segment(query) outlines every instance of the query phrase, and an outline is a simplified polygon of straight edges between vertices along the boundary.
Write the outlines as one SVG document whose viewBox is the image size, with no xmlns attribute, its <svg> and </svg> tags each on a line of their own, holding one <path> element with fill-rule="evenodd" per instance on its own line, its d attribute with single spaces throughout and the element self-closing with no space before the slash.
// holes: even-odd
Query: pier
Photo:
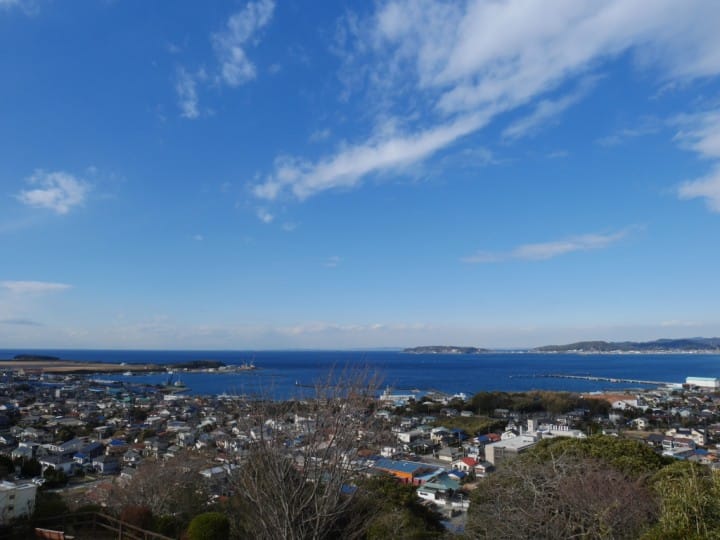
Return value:
<svg viewBox="0 0 720 540">
<path fill-rule="evenodd" d="M 555 378 L 579 380 L 583 380 L 597 382 L 623 383 L 662 386 L 682 384 L 677 382 L 649 380 L 622 378 L 601 376 L 585 375 L 577 375 L 557 373 L 552 373 L 550 374 L 539 374 L 530 376 L 530 377 L 543 378 Z"/>
</svg>

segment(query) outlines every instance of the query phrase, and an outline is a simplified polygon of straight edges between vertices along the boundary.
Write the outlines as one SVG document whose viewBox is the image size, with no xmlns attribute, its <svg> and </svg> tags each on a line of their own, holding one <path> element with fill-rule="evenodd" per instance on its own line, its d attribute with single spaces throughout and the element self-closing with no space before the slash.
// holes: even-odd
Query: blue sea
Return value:
<svg viewBox="0 0 720 540">
<path fill-rule="evenodd" d="M 525 391 L 534 389 L 585 392 L 648 387 L 648 385 L 542 377 L 554 373 L 624 379 L 661 381 L 683 383 L 688 376 L 720 378 L 720 355 L 690 354 L 627 354 L 617 355 L 506 353 L 493 353 L 478 355 L 405 354 L 399 351 L 180 351 L 100 350 L 0 350 L 0 358 L 7 359 L 19 354 L 39 354 L 56 356 L 68 360 L 136 364 L 152 363 L 161 365 L 196 360 L 217 360 L 233 366 L 251 362 L 259 369 L 233 373 L 181 373 L 172 375 L 186 385 L 188 393 L 200 395 L 229 394 L 261 395 L 277 399 L 311 396 L 312 386 L 332 376 L 338 377 L 361 370 L 377 375 L 383 388 L 388 386 L 396 393 L 408 393 L 412 390 L 473 394 L 479 391 Z M 132 376 L 102 374 L 100 378 L 140 383 L 163 384 L 168 382 L 168 374 Z"/>
</svg>

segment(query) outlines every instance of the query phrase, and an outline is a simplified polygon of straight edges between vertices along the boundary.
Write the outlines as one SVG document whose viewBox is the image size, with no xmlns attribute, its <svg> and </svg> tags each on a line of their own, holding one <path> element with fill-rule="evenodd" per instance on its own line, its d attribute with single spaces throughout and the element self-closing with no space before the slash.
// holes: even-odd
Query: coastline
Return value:
<svg viewBox="0 0 720 540">
<path fill-rule="evenodd" d="M 148 374 L 154 372 L 165 371 L 167 366 L 163 366 L 158 364 L 123 364 L 92 362 L 58 360 L 46 361 L 15 360 L 0 360 L 0 370 L 27 371 L 41 371 L 46 373 L 63 374 L 119 373 L 128 372 L 140 374 Z"/>
</svg>

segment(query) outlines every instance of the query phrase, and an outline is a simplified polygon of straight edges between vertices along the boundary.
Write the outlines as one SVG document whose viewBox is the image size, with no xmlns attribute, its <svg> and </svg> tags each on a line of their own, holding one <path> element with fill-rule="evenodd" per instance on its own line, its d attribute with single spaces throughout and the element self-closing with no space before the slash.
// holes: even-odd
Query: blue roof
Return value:
<svg viewBox="0 0 720 540">
<path fill-rule="evenodd" d="M 382 458 L 376 462 L 375 467 L 409 474 L 413 474 L 428 467 L 425 463 L 418 462 L 401 461 Z"/>
<path fill-rule="evenodd" d="M 84 452 L 91 452 L 98 449 L 103 448 L 103 444 L 99 442 L 93 442 L 83 447 L 81 451 Z"/>
</svg>

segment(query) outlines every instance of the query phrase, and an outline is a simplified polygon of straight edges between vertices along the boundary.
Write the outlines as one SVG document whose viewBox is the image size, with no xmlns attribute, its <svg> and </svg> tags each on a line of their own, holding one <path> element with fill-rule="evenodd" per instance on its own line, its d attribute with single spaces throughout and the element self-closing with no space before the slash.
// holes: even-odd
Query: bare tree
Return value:
<svg viewBox="0 0 720 540">
<path fill-rule="evenodd" d="M 356 512 L 354 479 L 359 473 L 358 449 L 363 446 L 365 437 L 378 435 L 383 426 L 373 415 L 377 389 L 376 380 L 365 371 L 347 370 L 337 375 L 333 374 L 316 386 L 314 396 L 309 399 L 281 402 L 256 402 L 242 420 L 242 427 L 253 442 L 233 479 L 234 496 L 232 517 L 236 536 L 260 539 L 296 539 L 351 538 L 362 535 L 361 513 Z"/>
<path fill-rule="evenodd" d="M 632 478 L 596 459 L 561 454 L 545 461 L 515 460 L 475 492 L 470 508 L 467 532 L 470 537 L 506 539 L 551 539 L 560 538 L 609 539 L 638 538 L 657 518 L 658 507 L 656 499 L 643 478 Z"/>
<path fill-rule="evenodd" d="M 141 464 L 130 481 L 123 484 L 114 484 L 109 499 L 109 506 L 118 514 L 123 508 L 131 506 L 148 508 L 156 516 L 172 516 L 187 520 L 202 510 L 208 502 L 209 495 L 205 483 L 199 473 L 207 462 L 205 457 L 188 452 L 168 460 L 158 459 L 148 459 Z"/>
</svg>

